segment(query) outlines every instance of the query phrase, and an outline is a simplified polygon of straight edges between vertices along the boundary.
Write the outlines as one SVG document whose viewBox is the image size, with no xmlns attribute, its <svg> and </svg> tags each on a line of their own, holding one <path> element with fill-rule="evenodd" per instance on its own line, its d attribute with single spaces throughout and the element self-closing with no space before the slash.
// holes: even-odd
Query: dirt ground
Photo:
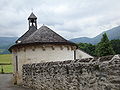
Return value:
<svg viewBox="0 0 120 90">
<path fill-rule="evenodd" d="M 29 89 L 21 86 L 13 85 L 12 82 L 12 74 L 0 74 L 0 90 L 32 90 L 34 89 Z"/>
</svg>

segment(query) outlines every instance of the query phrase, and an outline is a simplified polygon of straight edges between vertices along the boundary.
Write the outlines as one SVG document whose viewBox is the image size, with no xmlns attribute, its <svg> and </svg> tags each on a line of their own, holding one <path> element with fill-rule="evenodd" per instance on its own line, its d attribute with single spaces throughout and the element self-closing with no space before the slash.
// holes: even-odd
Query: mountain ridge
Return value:
<svg viewBox="0 0 120 90">
<path fill-rule="evenodd" d="M 19 38 L 17 37 L 0 37 L 0 54 L 9 54 L 8 48 L 15 43 L 15 41 Z"/>
<path fill-rule="evenodd" d="M 106 31 L 103 32 L 96 36 L 92 38 L 87 37 L 83 37 L 70 39 L 70 41 L 74 42 L 75 43 L 81 43 L 79 42 L 84 43 L 98 44 L 96 43 L 100 42 L 101 39 L 103 34 L 106 33 L 108 36 L 109 40 L 118 39 L 120 39 L 120 26 L 116 26 L 118 27 L 115 27 Z"/>
</svg>

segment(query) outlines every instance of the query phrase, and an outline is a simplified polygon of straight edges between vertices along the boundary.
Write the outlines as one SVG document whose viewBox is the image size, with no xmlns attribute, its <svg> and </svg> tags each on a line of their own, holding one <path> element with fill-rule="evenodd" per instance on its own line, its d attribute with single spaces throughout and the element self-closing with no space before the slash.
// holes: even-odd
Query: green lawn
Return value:
<svg viewBox="0 0 120 90">
<path fill-rule="evenodd" d="M 1 54 L 0 57 L 0 63 L 11 63 L 12 61 L 12 55 L 10 54 Z"/>
<path fill-rule="evenodd" d="M 12 55 L 10 54 L 2 54 L 4 55 L 0 55 L 0 63 L 12 63 Z M 3 66 L 3 71 L 6 73 L 13 72 L 13 66 L 11 65 L 0 65 L 0 73 L 2 69 Z"/>
</svg>

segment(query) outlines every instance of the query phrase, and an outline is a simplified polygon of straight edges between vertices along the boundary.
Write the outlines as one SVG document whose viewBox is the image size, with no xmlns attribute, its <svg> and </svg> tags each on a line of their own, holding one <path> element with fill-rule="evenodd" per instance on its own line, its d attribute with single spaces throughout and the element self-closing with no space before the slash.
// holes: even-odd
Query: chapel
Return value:
<svg viewBox="0 0 120 90">
<path fill-rule="evenodd" d="M 67 40 L 55 32 L 47 26 L 45 25 L 43 25 L 39 28 L 37 28 L 37 18 L 34 14 L 33 11 L 28 18 L 29 26 L 28 31 L 19 38 L 14 45 L 9 48 L 9 49 L 12 53 L 13 57 L 14 75 L 14 82 L 18 84 L 22 83 L 22 68 L 23 64 L 41 63 L 46 62 L 52 62 L 59 61 L 72 60 L 86 58 L 93 58 L 92 56 L 77 48 L 79 47 L 74 43 Z"/>
</svg>

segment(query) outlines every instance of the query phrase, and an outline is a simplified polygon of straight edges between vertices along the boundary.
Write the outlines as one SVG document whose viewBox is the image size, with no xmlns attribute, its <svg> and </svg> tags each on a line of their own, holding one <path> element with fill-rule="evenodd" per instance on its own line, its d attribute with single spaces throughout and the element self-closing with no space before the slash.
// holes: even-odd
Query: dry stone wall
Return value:
<svg viewBox="0 0 120 90">
<path fill-rule="evenodd" d="M 114 55 L 116 56 L 109 56 L 105 57 L 97 58 L 92 59 L 92 58 L 77 60 L 72 60 L 57 62 L 38 63 L 30 64 L 23 65 L 23 84 L 27 86 L 31 87 L 35 89 L 44 90 L 120 90 L 120 60 L 119 55 Z"/>
</svg>

